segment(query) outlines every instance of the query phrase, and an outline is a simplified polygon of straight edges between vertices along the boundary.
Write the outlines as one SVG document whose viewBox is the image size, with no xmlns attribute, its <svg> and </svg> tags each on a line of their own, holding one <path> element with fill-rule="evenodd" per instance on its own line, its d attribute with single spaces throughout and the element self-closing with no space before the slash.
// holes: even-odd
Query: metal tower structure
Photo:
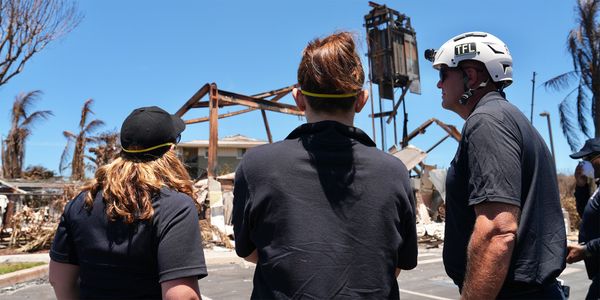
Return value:
<svg viewBox="0 0 600 300">
<path fill-rule="evenodd" d="M 373 138 L 376 139 L 375 118 L 379 118 L 380 123 L 381 141 L 382 150 L 386 151 L 386 142 L 385 127 L 383 118 L 387 118 L 386 123 L 390 124 L 393 120 L 394 144 L 398 144 L 396 117 L 400 104 L 402 104 L 404 113 L 403 126 L 402 147 L 407 146 L 407 128 L 408 116 L 404 99 L 407 91 L 420 95 L 420 82 L 416 33 L 410 23 L 410 18 L 388 7 L 372 2 L 368 2 L 372 9 L 364 18 L 367 36 L 370 84 L 378 84 L 378 99 L 379 112 L 375 113 L 374 106 L 375 98 L 372 96 L 372 112 Z M 383 111 L 385 101 L 391 101 L 392 111 Z M 396 102 L 394 93 L 397 88 L 401 88 L 401 94 Z"/>
</svg>

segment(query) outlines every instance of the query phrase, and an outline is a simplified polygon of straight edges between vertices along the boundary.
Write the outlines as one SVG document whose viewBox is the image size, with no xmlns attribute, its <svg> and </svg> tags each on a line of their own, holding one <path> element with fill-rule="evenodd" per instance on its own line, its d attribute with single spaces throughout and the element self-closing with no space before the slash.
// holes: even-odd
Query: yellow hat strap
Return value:
<svg viewBox="0 0 600 300">
<path fill-rule="evenodd" d="M 341 94 L 326 94 L 314 93 L 303 90 L 300 90 L 300 91 L 303 95 L 315 97 L 320 98 L 330 98 L 335 99 L 344 98 L 348 98 L 356 96 L 359 93 L 357 92 L 353 93 Z"/>
<path fill-rule="evenodd" d="M 123 148 L 122 149 L 124 152 L 129 153 L 140 153 L 147 152 L 163 147 L 168 146 L 175 145 L 174 143 L 170 142 L 162 144 L 159 145 L 144 149 L 134 150 L 130 150 Z"/>
</svg>

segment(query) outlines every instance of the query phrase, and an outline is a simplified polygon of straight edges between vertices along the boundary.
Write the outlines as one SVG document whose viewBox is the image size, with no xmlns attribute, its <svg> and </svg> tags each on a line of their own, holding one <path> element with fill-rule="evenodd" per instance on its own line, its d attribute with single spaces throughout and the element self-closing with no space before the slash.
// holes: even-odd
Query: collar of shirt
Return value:
<svg viewBox="0 0 600 300">
<path fill-rule="evenodd" d="M 496 100 L 502 100 L 507 101 L 506 99 L 502 97 L 502 96 L 499 92 L 495 91 L 491 91 L 483 96 L 478 102 L 473 109 L 474 112 L 478 107 L 479 107 L 484 105 L 489 102 Z"/>
<path fill-rule="evenodd" d="M 285 139 L 295 139 L 308 134 L 315 134 L 324 133 L 328 131 L 333 131 L 347 137 L 355 140 L 367 146 L 374 147 L 377 145 L 372 141 L 368 135 L 358 128 L 352 126 L 348 126 L 343 124 L 336 121 L 320 121 L 322 122 L 311 123 L 307 123 L 300 126 L 293 130 Z"/>
</svg>

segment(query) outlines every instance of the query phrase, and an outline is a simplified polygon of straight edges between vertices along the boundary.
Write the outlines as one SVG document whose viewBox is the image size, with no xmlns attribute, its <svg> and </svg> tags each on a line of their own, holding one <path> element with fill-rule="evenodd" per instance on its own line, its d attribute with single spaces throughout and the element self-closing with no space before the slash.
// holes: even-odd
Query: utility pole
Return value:
<svg viewBox="0 0 600 300">
<path fill-rule="evenodd" d="M 551 150 L 555 165 L 556 165 L 556 160 L 553 142 L 553 139 L 551 125 L 550 116 L 549 112 L 545 111 L 539 114 L 539 115 L 547 118 L 547 122 L 549 134 L 550 144 Z"/>
<path fill-rule="evenodd" d="M 531 106 L 530 122 L 533 126 L 533 118 L 534 106 L 534 102 L 535 84 L 535 79 L 536 73 L 534 70 L 533 74 L 532 83 L 532 89 Z"/>
</svg>

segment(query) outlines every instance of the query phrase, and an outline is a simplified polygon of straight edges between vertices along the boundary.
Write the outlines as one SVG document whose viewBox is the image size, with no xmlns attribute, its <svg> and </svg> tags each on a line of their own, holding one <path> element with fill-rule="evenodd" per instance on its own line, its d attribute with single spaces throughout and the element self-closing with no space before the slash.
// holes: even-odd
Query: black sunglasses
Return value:
<svg viewBox="0 0 600 300">
<path fill-rule="evenodd" d="M 453 69 L 457 69 L 459 68 L 443 67 L 439 69 L 439 78 L 442 83 L 447 79 L 448 75 L 448 71 Z"/>
<path fill-rule="evenodd" d="M 440 68 L 439 71 L 439 78 L 440 82 L 444 82 L 447 76 L 447 68 Z"/>
<path fill-rule="evenodd" d="M 442 83 L 444 82 L 448 75 L 447 75 L 449 70 L 459 70 L 463 72 L 464 76 L 466 76 L 466 74 L 464 70 L 467 69 L 473 69 L 477 71 L 478 72 L 483 72 L 485 71 L 478 68 L 470 66 L 465 66 L 467 67 L 443 67 L 439 69 L 439 78 Z"/>
<path fill-rule="evenodd" d="M 600 155 L 600 153 L 591 153 L 591 154 L 586 156 L 582 158 L 584 161 L 588 161 L 590 162 L 595 159 L 599 157 Z"/>
</svg>

